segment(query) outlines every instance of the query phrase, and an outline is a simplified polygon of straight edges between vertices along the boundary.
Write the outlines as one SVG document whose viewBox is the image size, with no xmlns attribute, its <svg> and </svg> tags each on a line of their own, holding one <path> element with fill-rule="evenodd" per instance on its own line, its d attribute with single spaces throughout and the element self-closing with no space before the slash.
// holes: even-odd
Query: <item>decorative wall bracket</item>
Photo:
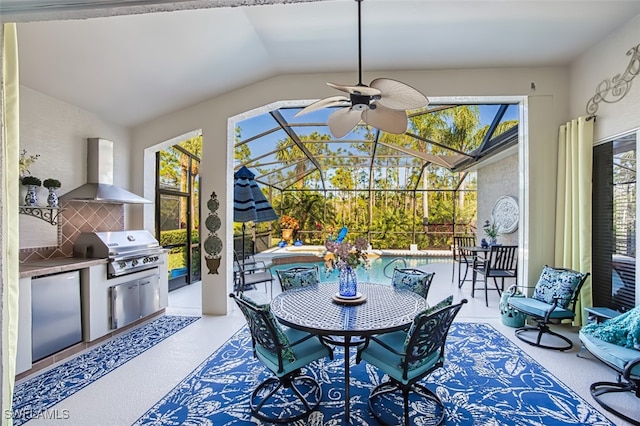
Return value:
<svg viewBox="0 0 640 426">
<path fill-rule="evenodd" d="M 53 207 L 24 206 L 19 206 L 19 214 L 29 215 L 38 218 L 47 222 L 53 225 L 57 225 L 59 216 L 64 209 Z"/>
<path fill-rule="evenodd" d="M 640 44 L 628 50 L 626 55 L 631 57 L 630 61 L 624 73 L 615 75 L 611 80 L 605 79 L 596 87 L 596 93 L 587 103 L 586 110 L 588 114 L 596 114 L 599 102 L 613 103 L 617 102 L 624 98 L 631 88 L 631 84 L 634 77 L 640 73 Z"/>
</svg>

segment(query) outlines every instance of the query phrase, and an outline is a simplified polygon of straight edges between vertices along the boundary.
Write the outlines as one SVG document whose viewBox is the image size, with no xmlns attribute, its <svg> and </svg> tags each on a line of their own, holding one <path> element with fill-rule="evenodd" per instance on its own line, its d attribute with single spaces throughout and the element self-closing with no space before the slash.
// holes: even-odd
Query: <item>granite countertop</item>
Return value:
<svg viewBox="0 0 640 426">
<path fill-rule="evenodd" d="M 46 260 L 20 263 L 19 274 L 20 278 L 31 277 L 66 272 L 82 269 L 101 264 L 107 263 L 107 259 L 69 258 L 57 258 Z"/>
</svg>

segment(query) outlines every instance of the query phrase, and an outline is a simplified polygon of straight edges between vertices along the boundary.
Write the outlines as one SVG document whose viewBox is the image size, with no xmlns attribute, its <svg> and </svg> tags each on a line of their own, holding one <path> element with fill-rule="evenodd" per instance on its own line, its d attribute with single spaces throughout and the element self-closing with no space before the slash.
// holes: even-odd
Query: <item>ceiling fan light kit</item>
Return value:
<svg viewBox="0 0 640 426">
<path fill-rule="evenodd" d="M 342 138 L 352 131 L 361 121 L 388 133 L 401 134 L 406 131 L 408 121 L 407 110 L 417 109 L 428 105 L 428 100 L 421 92 L 406 84 L 389 78 L 379 78 L 372 81 L 369 86 L 362 84 L 361 16 L 361 0 L 355 0 L 358 4 L 358 67 L 359 83 L 354 86 L 326 83 L 331 87 L 349 94 L 349 97 L 341 95 L 328 97 L 315 102 L 302 109 L 294 116 L 297 116 L 328 107 L 343 107 L 330 114 L 328 121 L 328 125 L 333 137 Z"/>
</svg>

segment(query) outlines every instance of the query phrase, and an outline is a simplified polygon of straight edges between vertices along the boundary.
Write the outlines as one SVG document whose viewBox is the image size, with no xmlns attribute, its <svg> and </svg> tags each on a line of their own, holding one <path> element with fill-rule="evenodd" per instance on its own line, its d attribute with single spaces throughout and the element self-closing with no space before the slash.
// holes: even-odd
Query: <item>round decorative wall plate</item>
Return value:
<svg viewBox="0 0 640 426">
<path fill-rule="evenodd" d="M 208 209 L 212 212 L 215 212 L 219 207 L 219 202 L 217 198 L 214 198 L 213 196 L 207 201 L 207 205 Z"/>
<path fill-rule="evenodd" d="M 501 196 L 496 202 L 492 211 L 492 216 L 493 222 L 496 226 L 499 234 L 508 234 L 512 233 L 518 229 L 519 213 L 518 201 L 513 196 Z"/>
<path fill-rule="evenodd" d="M 205 225 L 208 230 L 212 232 L 216 232 L 221 226 L 221 221 L 217 215 L 209 214 L 205 221 Z"/>
<path fill-rule="evenodd" d="M 211 235 L 206 238 L 204 245 L 204 249 L 207 254 L 217 256 L 222 250 L 222 242 L 220 238 L 216 235 Z"/>
</svg>

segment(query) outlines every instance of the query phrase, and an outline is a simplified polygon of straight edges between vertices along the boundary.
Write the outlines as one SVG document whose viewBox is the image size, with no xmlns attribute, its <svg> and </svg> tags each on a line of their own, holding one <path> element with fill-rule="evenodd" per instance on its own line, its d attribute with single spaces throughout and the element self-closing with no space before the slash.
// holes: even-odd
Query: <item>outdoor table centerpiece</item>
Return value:
<svg viewBox="0 0 640 426">
<path fill-rule="evenodd" d="M 357 285 L 357 275 L 355 269 L 360 266 L 366 267 L 368 263 L 366 254 L 366 250 L 368 243 L 366 239 L 358 237 L 353 244 L 345 241 L 341 242 L 331 241 L 326 242 L 325 247 L 329 253 L 325 258 L 327 266 L 330 271 L 337 267 L 339 273 L 338 278 L 339 290 L 338 297 L 345 298 L 358 298 Z"/>
</svg>

